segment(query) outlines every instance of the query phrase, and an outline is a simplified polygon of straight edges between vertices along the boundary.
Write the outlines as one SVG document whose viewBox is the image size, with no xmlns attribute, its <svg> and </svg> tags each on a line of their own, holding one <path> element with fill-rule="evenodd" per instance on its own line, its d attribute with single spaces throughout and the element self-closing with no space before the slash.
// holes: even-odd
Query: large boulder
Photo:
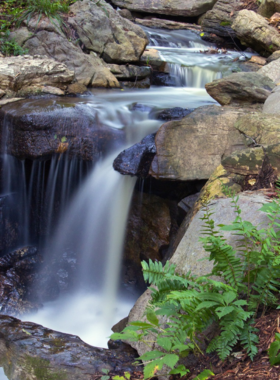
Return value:
<svg viewBox="0 0 280 380">
<path fill-rule="evenodd" d="M 233 24 L 234 16 L 235 12 L 240 9 L 240 7 L 243 2 L 242 0 L 218 0 L 214 6 L 213 9 L 208 11 L 203 18 L 201 25 L 204 32 L 208 33 L 212 33 L 218 36 L 228 38 L 234 38 L 236 37 L 235 33 L 231 27 L 232 22 Z"/>
<path fill-rule="evenodd" d="M 156 0 L 152 1 L 148 0 L 112 0 L 112 3 L 117 6 L 128 9 L 132 11 L 136 11 L 149 13 L 170 15 L 175 16 L 193 17 L 201 15 L 207 11 L 211 9 L 217 0 L 190 0 L 186 1 L 182 0 L 172 0 L 171 2 L 168 0 Z"/>
<path fill-rule="evenodd" d="M 169 202 L 160 197 L 151 194 L 141 193 L 135 193 L 132 201 L 127 226 L 124 253 L 124 261 L 125 273 L 124 278 L 125 282 L 136 284 L 145 289 L 141 267 L 141 261 L 144 260 L 148 261 L 149 259 L 161 261 L 163 257 L 162 253 L 169 246 L 171 227 L 171 219 L 169 207 Z"/>
<path fill-rule="evenodd" d="M 277 85 L 279 85 L 280 83 L 280 58 L 279 58 L 275 60 L 274 60 L 261 68 L 258 72 L 260 74 L 265 76 L 269 78 Z"/>
<path fill-rule="evenodd" d="M 25 380 L 59 379 L 62 380 L 91 380 L 96 377 L 101 377 L 103 374 L 102 370 L 106 369 L 113 375 L 122 374 L 126 371 L 130 372 L 137 371 L 141 371 L 140 367 L 131 366 L 137 356 L 134 350 L 129 349 L 123 344 L 117 349 L 106 349 L 93 347 L 85 343 L 77 336 L 65 334 L 49 329 L 37 324 L 29 322 L 23 322 L 10 316 L 0 315 L 0 328 L 1 332 L 0 343 L 0 362 L 10 379 Z"/>
<path fill-rule="evenodd" d="M 186 273 L 190 271 L 195 275 L 201 276 L 210 272 L 212 268 L 213 263 L 202 259 L 210 256 L 204 249 L 202 243 L 199 239 L 202 235 L 202 230 L 205 223 L 202 219 L 205 213 L 205 209 L 201 208 L 193 218 L 182 239 L 171 259 L 172 263 L 176 264 L 178 273 Z M 248 192 L 247 194 L 246 192 L 239 195 L 238 205 L 241 209 L 241 217 L 245 220 L 249 221 L 255 225 L 262 225 L 262 229 L 269 224 L 269 220 L 264 212 L 258 211 L 264 203 L 268 203 L 269 199 L 261 192 Z M 235 220 L 236 215 L 230 198 L 221 198 L 223 199 L 212 200 L 208 206 L 213 214 L 211 218 L 214 222 L 216 226 L 220 224 L 229 224 Z M 228 244 L 232 245 L 235 249 L 238 249 L 239 242 L 234 233 L 229 232 L 225 232 L 224 235 L 227 240 Z"/>
<path fill-rule="evenodd" d="M 262 0 L 261 4 L 259 8 L 258 13 L 265 17 L 270 17 L 276 12 L 280 12 L 280 0 Z"/>
<path fill-rule="evenodd" d="M 86 86 L 101 87 L 119 87 L 118 81 L 115 77 L 105 65 L 103 61 L 95 54 L 84 54 L 81 48 L 75 45 L 66 38 L 67 37 L 55 31 L 49 31 L 46 29 L 38 30 L 36 34 L 31 34 L 27 40 L 22 41 L 21 36 L 27 28 L 20 28 L 13 33 L 13 38 L 25 48 L 28 49 L 29 54 L 34 55 L 40 55 L 52 58 L 58 62 L 65 64 L 69 69 L 75 73 L 75 80 L 81 84 Z"/>
<path fill-rule="evenodd" d="M 46 57 L 24 55 L 26 56 L 23 56 L 0 58 L 0 89 L 11 94 L 18 96 L 27 93 L 31 93 L 35 94 L 39 93 L 48 92 L 48 88 L 65 90 L 69 84 L 74 80 L 74 72 L 68 69 L 66 65 Z M 63 90 L 61 94 L 65 94 Z"/>
<path fill-rule="evenodd" d="M 263 113 L 272 114 L 279 114 L 280 112 L 280 86 L 276 86 L 270 95 L 266 100 L 263 107 Z"/>
<path fill-rule="evenodd" d="M 151 165 L 149 174 L 158 179 L 182 180 L 208 179 L 212 172 L 220 164 L 222 156 L 229 155 L 234 151 L 245 148 L 245 138 L 234 128 L 234 124 L 240 115 L 249 111 L 230 107 L 204 106 L 198 108 L 180 121 L 173 121 L 163 124 L 156 135 L 155 142 L 157 152 Z"/>
<path fill-rule="evenodd" d="M 89 0 L 75 2 L 70 8 L 70 17 L 68 17 L 68 22 L 77 33 L 81 41 L 88 50 L 96 52 L 108 62 L 121 62 L 125 63 L 138 61 L 148 42 L 145 32 L 141 28 L 130 21 L 120 16 L 118 12 L 111 7 L 105 0 L 100 0 L 96 2 Z"/>
<path fill-rule="evenodd" d="M 242 43 L 252 48 L 258 52 L 262 55 L 267 56 L 275 51 L 279 50 L 280 46 L 280 35 L 277 29 L 269 25 L 268 21 L 260 15 L 252 11 L 246 10 L 242 10 L 237 13 L 236 18 L 231 26 Z"/>
<path fill-rule="evenodd" d="M 205 87 L 210 96 L 211 96 L 222 105 L 227 105 L 248 106 L 253 104 L 264 103 L 267 98 L 270 94 L 275 85 L 269 77 L 261 74 L 261 70 L 257 73 L 235 73 L 226 77 L 207 83 Z"/>
<path fill-rule="evenodd" d="M 43 157 L 48 157 L 54 154 L 68 153 L 69 157 L 74 157 L 93 162 L 97 161 L 102 153 L 122 145 L 125 140 L 124 131 L 109 127 L 103 124 L 98 119 L 96 115 L 96 110 L 83 106 L 82 102 L 78 103 L 76 98 L 51 98 L 47 99 L 25 100 L 6 105 L 0 109 L 0 134 L 1 146 L 4 147 L 6 152 L 20 159 L 29 158 L 33 159 Z"/>
<path fill-rule="evenodd" d="M 212 268 L 213 263 L 208 261 L 209 254 L 204 249 L 202 243 L 199 239 L 202 235 L 202 230 L 205 223 L 203 219 L 206 210 L 202 207 L 198 212 L 194 213 L 191 218 L 187 216 L 187 222 L 182 224 L 179 233 L 181 239 L 177 247 L 174 251 L 170 262 L 176 264 L 177 273 L 185 274 L 191 271 L 193 275 L 201 276 L 210 272 Z M 249 221 L 264 228 L 269 224 L 269 220 L 265 214 L 259 210 L 263 204 L 270 200 L 261 192 L 249 192 L 240 194 L 238 204 L 241 208 L 241 217 L 245 220 Z M 211 217 L 214 221 L 216 226 L 220 224 L 231 224 L 235 219 L 236 215 L 230 198 L 221 198 L 210 201 L 209 208 L 212 213 Z M 138 320 L 145 320 L 144 313 L 151 299 L 151 291 L 147 290 L 136 302 L 129 315 L 128 323 Z M 228 243 L 237 249 L 240 243 L 234 234 L 229 231 L 224 233 Z M 151 349 L 145 344 L 141 342 L 129 342 L 130 345 L 137 350 L 140 355 Z"/>
<path fill-rule="evenodd" d="M 135 144 L 121 152 L 114 161 L 113 165 L 114 169 L 124 175 L 130 175 L 143 177 L 147 177 L 151 163 L 156 153 L 155 138 L 155 133 L 147 136 L 139 143 Z"/>
</svg>

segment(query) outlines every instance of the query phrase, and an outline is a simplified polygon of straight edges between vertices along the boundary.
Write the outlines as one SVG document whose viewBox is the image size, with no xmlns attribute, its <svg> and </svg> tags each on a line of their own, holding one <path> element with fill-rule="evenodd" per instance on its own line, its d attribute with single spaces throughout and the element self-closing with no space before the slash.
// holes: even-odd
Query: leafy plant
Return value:
<svg viewBox="0 0 280 380">
<path fill-rule="evenodd" d="M 112 377 L 113 380 L 130 380 L 131 376 L 129 372 L 124 372 L 124 376 L 119 376 L 117 375 Z"/>
<path fill-rule="evenodd" d="M 275 336 L 275 340 L 273 343 L 272 342 L 268 351 L 270 363 L 272 365 L 279 365 L 280 363 L 280 334 L 276 332 Z"/>
<path fill-rule="evenodd" d="M 23 55 L 28 53 L 28 50 L 21 47 L 15 40 L 16 39 L 10 39 L 10 32 L 11 31 L 7 30 L 4 32 L 0 33 L 0 52 L 6 56 L 14 56 Z"/>
<path fill-rule="evenodd" d="M 202 240 L 204 248 L 209 254 L 209 260 L 213 262 L 213 269 L 207 276 L 195 277 L 188 273 L 184 275 L 177 275 L 175 265 L 167 262 L 165 266 L 157 262 L 142 262 L 144 279 L 154 285 L 151 289 L 151 302 L 146 311 L 147 322 L 139 321 L 133 322 L 120 333 L 113 334 L 110 339 L 124 339 L 137 342 L 143 342 L 152 350 L 141 356 L 138 360 L 142 360 L 145 365 L 144 372 L 144 380 L 152 377 L 166 365 L 169 369 L 169 374 L 178 374 L 182 376 L 189 371 L 179 361 L 191 351 L 203 354 L 200 348 L 201 335 L 206 328 L 214 324 L 219 328 L 215 337 L 209 342 L 206 353 L 216 351 L 222 360 L 229 356 L 234 347 L 238 343 L 245 349 L 252 361 L 257 352 L 258 337 L 254 325 L 255 318 L 260 311 L 264 313 L 268 305 L 277 306 L 277 297 L 279 293 L 280 263 L 279 231 L 280 207 L 279 199 L 263 205 L 260 210 L 266 213 L 269 220 L 267 228 L 258 228 L 251 223 L 241 218 L 241 210 L 238 204 L 238 196 L 234 196 L 231 202 L 237 216 L 232 224 L 215 226 L 211 211 L 207 205 L 203 219 L 204 224 Z M 230 231 L 237 237 L 238 247 L 236 251 L 232 246 L 228 245 L 222 231 Z M 219 276 L 222 280 L 214 281 L 211 276 Z M 166 322 L 160 322 L 158 316 L 164 316 Z M 158 349 L 152 349 L 156 344 Z"/>
<path fill-rule="evenodd" d="M 109 380 L 110 378 L 110 376 L 108 375 L 110 371 L 109 369 L 102 368 L 101 370 L 104 375 L 102 377 L 101 375 L 101 380 Z"/>
<path fill-rule="evenodd" d="M 42 16 L 44 15 L 49 18 L 52 23 L 56 27 L 55 21 L 57 21 L 59 25 L 63 25 L 63 20 L 60 13 L 67 13 L 69 9 L 69 6 L 67 2 L 63 2 L 59 0 L 26 0 L 26 8 L 22 15 L 17 24 L 20 25 L 25 19 L 27 24 L 29 24 L 30 20 L 34 15 L 38 14 L 37 26 L 40 21 Z"/>
</svg>

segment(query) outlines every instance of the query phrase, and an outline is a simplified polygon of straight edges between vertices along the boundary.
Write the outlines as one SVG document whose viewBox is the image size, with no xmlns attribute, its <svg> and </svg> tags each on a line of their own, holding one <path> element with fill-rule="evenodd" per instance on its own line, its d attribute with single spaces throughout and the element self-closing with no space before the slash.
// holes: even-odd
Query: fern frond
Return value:
<svg viewBox="0 0 280 380">
<path fill-rule="evenodd" d="M 146 282 L 153 283 L 155 286 L 160 281 L 167 276 L 175 275 L 174 274 L 176 266 L 175 264 L 170 264 L 168 260 L 165 265 L 164 267 L 161 262 L 155 261 L 154 263 L 150 258 L 148 264 L 146 261 L 142 261 L 141 264 L 143 269 L 143 273 L 144 279 Z"/>
<path fill-rule="evenodd" d="M 243 330 L 240 335 L 240 340 L 241 344 L 246 350 L 251 360 L 253 360 L 254 356 L 258 353 L 258 349 L 256 345 L 259 341 L 258 335 L 254 334 L 259 330 L 252 326 L 255 320 L 251 320 L 250 322 L 246 324 Z"/>
</svg>

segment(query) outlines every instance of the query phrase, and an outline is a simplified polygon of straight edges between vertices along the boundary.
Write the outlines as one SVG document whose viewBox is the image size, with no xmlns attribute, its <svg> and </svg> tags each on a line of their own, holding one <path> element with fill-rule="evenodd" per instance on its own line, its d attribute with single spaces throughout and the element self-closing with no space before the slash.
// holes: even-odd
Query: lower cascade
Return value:
<svg viewBox="0 0 280 380">
<path fill-rule="evenodd" d="M 57 331 L 78 336 L 89 345 L 106 349 L 112 326 L 128 316 L 130 310 L 146 285 L 134 283 L 134 272 L 128 276 L 123 269 L 127 265 L 129 272 L 130 258 L 124 257 L 129 215 L 133 214 L 135 225 L 140 224 L 142 208 L 151 209 L 149 197 L 163 202 L 169 214 L 170 224 L 168 231 L 164 231 L 169 240 L 158 249 L 156 260 L 166 261 L 169 257 L 169 248 L 178 245 L 176 234 L 187 212 L 191 209 L 199 192 L 209 176 L 205 175 L 201 179 L 195 172 L 190 179 L 181 178 L 178 168 L 178 178 L 174 178 L 168 167 L 169 151 L 161 153 L 161 159 L 166 163 L 166 179 L 156 175 L 158 161 L 154 160 L 152 167 L 145 167 L 145 175 L 140 174 L 140 178 L 120 174 L 113 167 L 114 160 L 125 151 L 131 161 L 139 159 L 137 151 L 129 156 L 132 147 L 148 136 L 151 145 L 159 128 L 166 122 L 179 120 L 203 105 L 219 109 L 219 104 L 206 92 L 205 85 L 240 69 L 238 64 L 254 54 L 216 48 L 214 43 L 203 41 L 198 31 L 157 29 L 142 26 L 149 40 L 146 50 L 146 66 L 150 69 L 152 85 L 148 88 L 136 88 L 137 76 L 134 83 L 130 78 L 124 88 L 108 89 L 91 88 L 77 96 L 56 96 L 63 94 L 57 92 L 46 97 L 35 96 L 0 107 L 2 122 L 1 140 L 0 217 L 1 240 L 0 245 L 1 259 L 7 267 L 8 288 L 13 296 L 2 307 L 1 314 L 16 315 L 23 321 L 33 322 Z M 245 145 L 243 137 L 237 136 L 225 125 L 222 129 L 224 140 L 231 139 L 221 156 L 231 154 L 234 149 L 243 149 Z M 23 283 L 26 299 L 16 290 L 17 277 L 10 283 L 17 257 L 29 271 Z M 150 65 L 149 51 L 156 50 L 159 72 Z M 222 116 L 227 121 L 237 117 L 226 110 Z M 140 261 L 149 259 L 140 253 L 136 267 L 141 271 Z M 140 233 L 148 235 L 154 225 L 147 225 Z M 152 160 L 158 147 L 156 142 L 148 158 Z M 7 378 L 2 369 L 0 360 L 0 380 Z M 116 65 L 110 63 L 110 72 L 116 74 Z M 187 136 L 189 146 L 196 143 Z M 208 161 L 218 159 L 214 153 Z M 97 59 L 93 53 L 86 55 L 93 59 Z M 186 195 L 193 197 L 184 203 Z M 212 145 L 216 145 L 214 131 Z M 22 377 L 8 377 L 17 380 Z M 89 52 L 88 47 L 79 42 Z M 125 69 L 130 70 L 127 62 Z M 27 335 L 31 333 L 22 329 Z"/>
</svg>

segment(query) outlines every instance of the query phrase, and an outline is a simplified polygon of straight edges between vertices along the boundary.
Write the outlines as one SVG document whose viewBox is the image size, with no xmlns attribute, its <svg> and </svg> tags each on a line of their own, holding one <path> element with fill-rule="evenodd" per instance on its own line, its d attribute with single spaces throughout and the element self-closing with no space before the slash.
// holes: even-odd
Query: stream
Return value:
<svg viewBox="0 0 280 380">
<path fill-rule="evenodd" d="M 153 86 L 149 89 L 100 90 L 95 88 L 89 95 L 69 99 L 86 114 L 97 116 L 106 126 L 125 131 L 125 141 L 115 146 L 94 165 L 87 164 L 87 168 L 78 160 L 53 158 L 50 165 L 48 178 L 44 177 L 44 161 L 34 161 L 30 170 L 29 180 L 27 185 L 24 164 L 8 155 L 4 155 L 4 178 L 10 178 L 6 183 L 5 194 L 13 194 L 17 187 L 18 220 L 26 227 L 21 230 L 21 244 L 33 244 L 32 230 L 28 227 L 32 218 L 30 202 L 32 194 L 37 194 L 37 200 L 33 210 L 41 207 L 46 216 L 45 225 L 46 233 L 39 243 L 48 261 L 52 261 L 60 255 L 65 255 L 74 261 L 78 255 L 80 263 L 75 282 L 70 293 L 52 301 L 47 302 L 35 313 L 25 315 L 22 320 L 35 322 L 55 330 L 77 335 L 88 344 L 106 348 L 111 326 L 126 316 L 140 294 L 136 291 L 130 291 L 129 287 L 120 286 L 120 273 L 126 222 L 135 183 L 135 178 L 122 176 L 112 168 L 112 162 L 119 152 L 137 142 L 147 135 L 157 131 L 163 121 L 153 119 L 153 112 L 175 107 L 192 108 L 216 103 L 206 92 L 204 88 L 205 84 L 225 75 L 238 66 L 237 58 L 244 59 L 244 55 L 234 51 L 216 54 L 207 54 L 202 52 L 214 46 L 204 42 L 195 31 L 168 31 L 144 28 L 149 38 L 151 47 L 157 48 L 162 59 L 168 63 L 170 74 L 175 86 Z M 57 196 L 60 200 L 59 221 L 53 211 Z M 45 200 L 41 199 L 40 186 L 45 186 L 48 192 Z M 59 100 L 62 107 L 68 100 L 64 98 Z M 0 380 L 6 379 L 0 368 Z"/>
</svg>

